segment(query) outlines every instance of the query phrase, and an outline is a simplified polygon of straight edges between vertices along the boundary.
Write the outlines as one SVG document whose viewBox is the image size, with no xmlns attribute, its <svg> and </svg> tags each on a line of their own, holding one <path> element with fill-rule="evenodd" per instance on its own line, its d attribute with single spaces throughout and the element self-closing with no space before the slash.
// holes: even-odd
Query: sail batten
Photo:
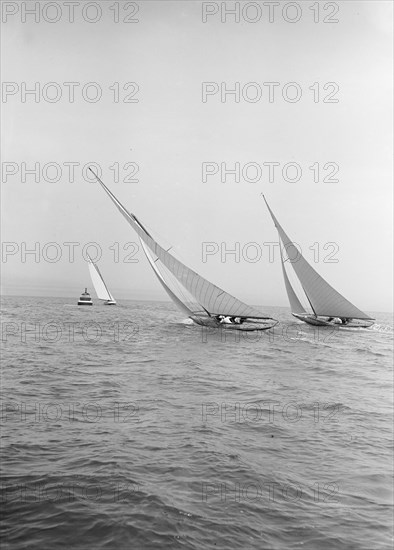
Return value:
<svg viewBox="0 0 394 550">
<path fill-rule="evenodd" d="M 264 316 L 256 309 L 244 303 L 207 280 L 178 260 L 173 255 L 158 244 L 149 234 L 133 213 L 129 213 L 126 209 L 105 185 L 97 175 L 90 169 L 100 184 L 115 204 L 121 213 L 137 233 L 140 238 L 149 249 L 174 276 L 185 289 L 195 298 L 196 302 L 208 312 L 213 315 L 225 315 L 269 319 L 270 317 Z M 219 301 L 218 299 L 223 294 Z"/>
<path fill-rule="evenodd" d="M 372 318 L 358 308 L 337 291 L 322 277 L 317 272 L 306 260 L 295 246 L 277 220 L 266 201 L 265 201 L 271 216 L 278 231 L 280 239 L 285 249 L 291 264 L 302 286 L 315 315 L 322 316 L 372 320 Z M 285 284 L 287 275 L 286 273 L 285 280 Z"/>
</svg>

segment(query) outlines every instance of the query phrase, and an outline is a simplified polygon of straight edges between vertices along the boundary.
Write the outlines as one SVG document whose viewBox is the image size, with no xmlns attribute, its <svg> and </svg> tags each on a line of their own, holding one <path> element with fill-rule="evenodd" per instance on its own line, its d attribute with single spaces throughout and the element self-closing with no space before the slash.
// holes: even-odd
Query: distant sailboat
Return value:
<svg viewBox="0 0 394 550">
<path fill-rule="evenodd" d="M 151 266 L 160 282 L 170 297 L 182 312 L 199 325 L 246 331 L 267 330 L 276 325 L 278 321 L 262 314 L 256 309 L 244 303 L 208 281 L 181 262 L 156 242 L 138 219 L 123 206 L 95 173 L 90 169 L 100 184 L 123 215 L 139 236 L 143 250 Z"/>
<path fill-rule="evenodd" d="M 104 300 L 104 305 L 116 305 L 116 302 L 110 292 L 102 276 L 98 267 L 92 260 L 87 253 L 88 258 L 88 262 L 89 270 L 93 285 L 95 289 L 97 296 L 100 300 Z"/>
<path fill-rule="evenodd" d="M 354 328 L 365 328 L 371 326 L 375 320 L 356 307 L 325 281 L 305 259 L 287 235 L 277 220 L 264 197 L 268 209 L 279 234 L 279 238 L 285 249 L 288 257 L 285 261 L 281 248 L 281 261 L 284 280 L 293 316 L 311 325 L 326 326 L 344 326 Z M 301 303 L 290 282 L 285 265 L 286 261 L 290 262 L 301 284 L 312 311 L 308 312 Z"/>
</svg>

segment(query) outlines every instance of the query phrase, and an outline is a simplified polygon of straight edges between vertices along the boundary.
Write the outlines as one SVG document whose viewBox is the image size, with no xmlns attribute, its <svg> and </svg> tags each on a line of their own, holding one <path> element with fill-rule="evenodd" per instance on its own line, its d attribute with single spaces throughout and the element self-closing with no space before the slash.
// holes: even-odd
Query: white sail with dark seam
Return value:
<svg viewBox="0 0 394 550">
<path fill-rule="evenodd" d="M 271 319 L 271 317 L 262 315 L 258 310 L 244 303 L 207 280 L 178 260 L 171 254 L 157 243 L 134 215 L 129 212 L 125 208 L 105 185 L 97 175 L 90 169 L 103 188 L 132 227 L 150 250 L 196 300 L 208 315 L 223 315 L 261 319 Z M 192 313 L 202 313 L 200 311 Z"/>
<path fill-rule="evenodd" d="M 281 240 L 294 270 L 301 283 L 305 293 L 313 309 L 315 315 L 321 316 L 372 320 L 372 318 L 359 309 L 338 292 L 318 274 L 315 270 L 305 259 L 289 238 L 277 220 L 266 202 L 268 208 L 275 225 L 277 229 Z"/>
</svg>

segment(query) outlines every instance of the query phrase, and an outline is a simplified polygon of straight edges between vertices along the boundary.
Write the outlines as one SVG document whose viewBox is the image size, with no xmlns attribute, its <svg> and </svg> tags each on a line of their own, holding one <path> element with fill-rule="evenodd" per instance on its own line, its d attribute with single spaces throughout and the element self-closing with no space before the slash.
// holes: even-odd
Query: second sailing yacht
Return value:
<svg viewBox="0 0 394 550">
<path fill-rule="evenodd" d="M 279 235 L 279 239 L 286 251 L 288 258 L 284 259 L 281 249 L 281 261 L 284 280 L 293 316 L 311 325 L 326 326 L 337 326 L 353 328 L 367 328 L 374 324 L 375 320 L 359 309 L 337 291 L 319 275 L 316 271 L 305 259 L 287 235 L 277 220 L 264 197 L 266 204 Z M 285 265 L 289 261 L 301 285 L 312 311 L 308 312 L 303 306 L 290 281 Z"/>
</svg>

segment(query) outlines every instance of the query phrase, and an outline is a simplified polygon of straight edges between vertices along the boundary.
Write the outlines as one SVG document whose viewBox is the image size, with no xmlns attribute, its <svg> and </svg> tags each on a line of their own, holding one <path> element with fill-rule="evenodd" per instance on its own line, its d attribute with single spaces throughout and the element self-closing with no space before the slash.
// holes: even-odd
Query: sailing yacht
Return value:
<svg viewBox="0 0 394 550">
<path fill-rule="evenodd" d="M 92 261 L 91 257 L 87 254 L 88 258 L 88 262 L 89 270 L 93 285 L 95 289 L 97 296 L 100 300 L 104 300 L 104 305 L 116 305 L 116 302 L 110 292 L 103 278 L 97 265 Z"/>
<path fill-rule="evenodd" d="M 257 309 L 244 303 L 207 280 L 178 260 L 167 250 L 160 246 L 134 214 L 130 213 L 126 209 L 93 171 L 89 169 L 121 213 L 136 232 L 140 239 L 143 250 L 153 270 L 164 289 L 180 310 L 196 324 L 204 326 L 246 331 L 268 330 L 276 325 L 278 321 L 262 313 Z"/>
<path fill-rule="evenodd" d="M 375 320 L 359 309 L 344 297 L 323 279 L 305 259 L 287 235 L 277 220 L 264 197 L 266 204 L 279 235 L 279 244 L 282 243 L 288 257 L 284 260 L 282 248 L 281 252 L 281 264 L 285 285 L 293 316 L 311 325 L 324 326 L 337 326 L 349 328 L 367 328 L 374 324 Z M 301 284 L 312 311 L 308 312 L 302 304 L 291 283 L 285 265 L 289 261 Z"/>
</svg>

